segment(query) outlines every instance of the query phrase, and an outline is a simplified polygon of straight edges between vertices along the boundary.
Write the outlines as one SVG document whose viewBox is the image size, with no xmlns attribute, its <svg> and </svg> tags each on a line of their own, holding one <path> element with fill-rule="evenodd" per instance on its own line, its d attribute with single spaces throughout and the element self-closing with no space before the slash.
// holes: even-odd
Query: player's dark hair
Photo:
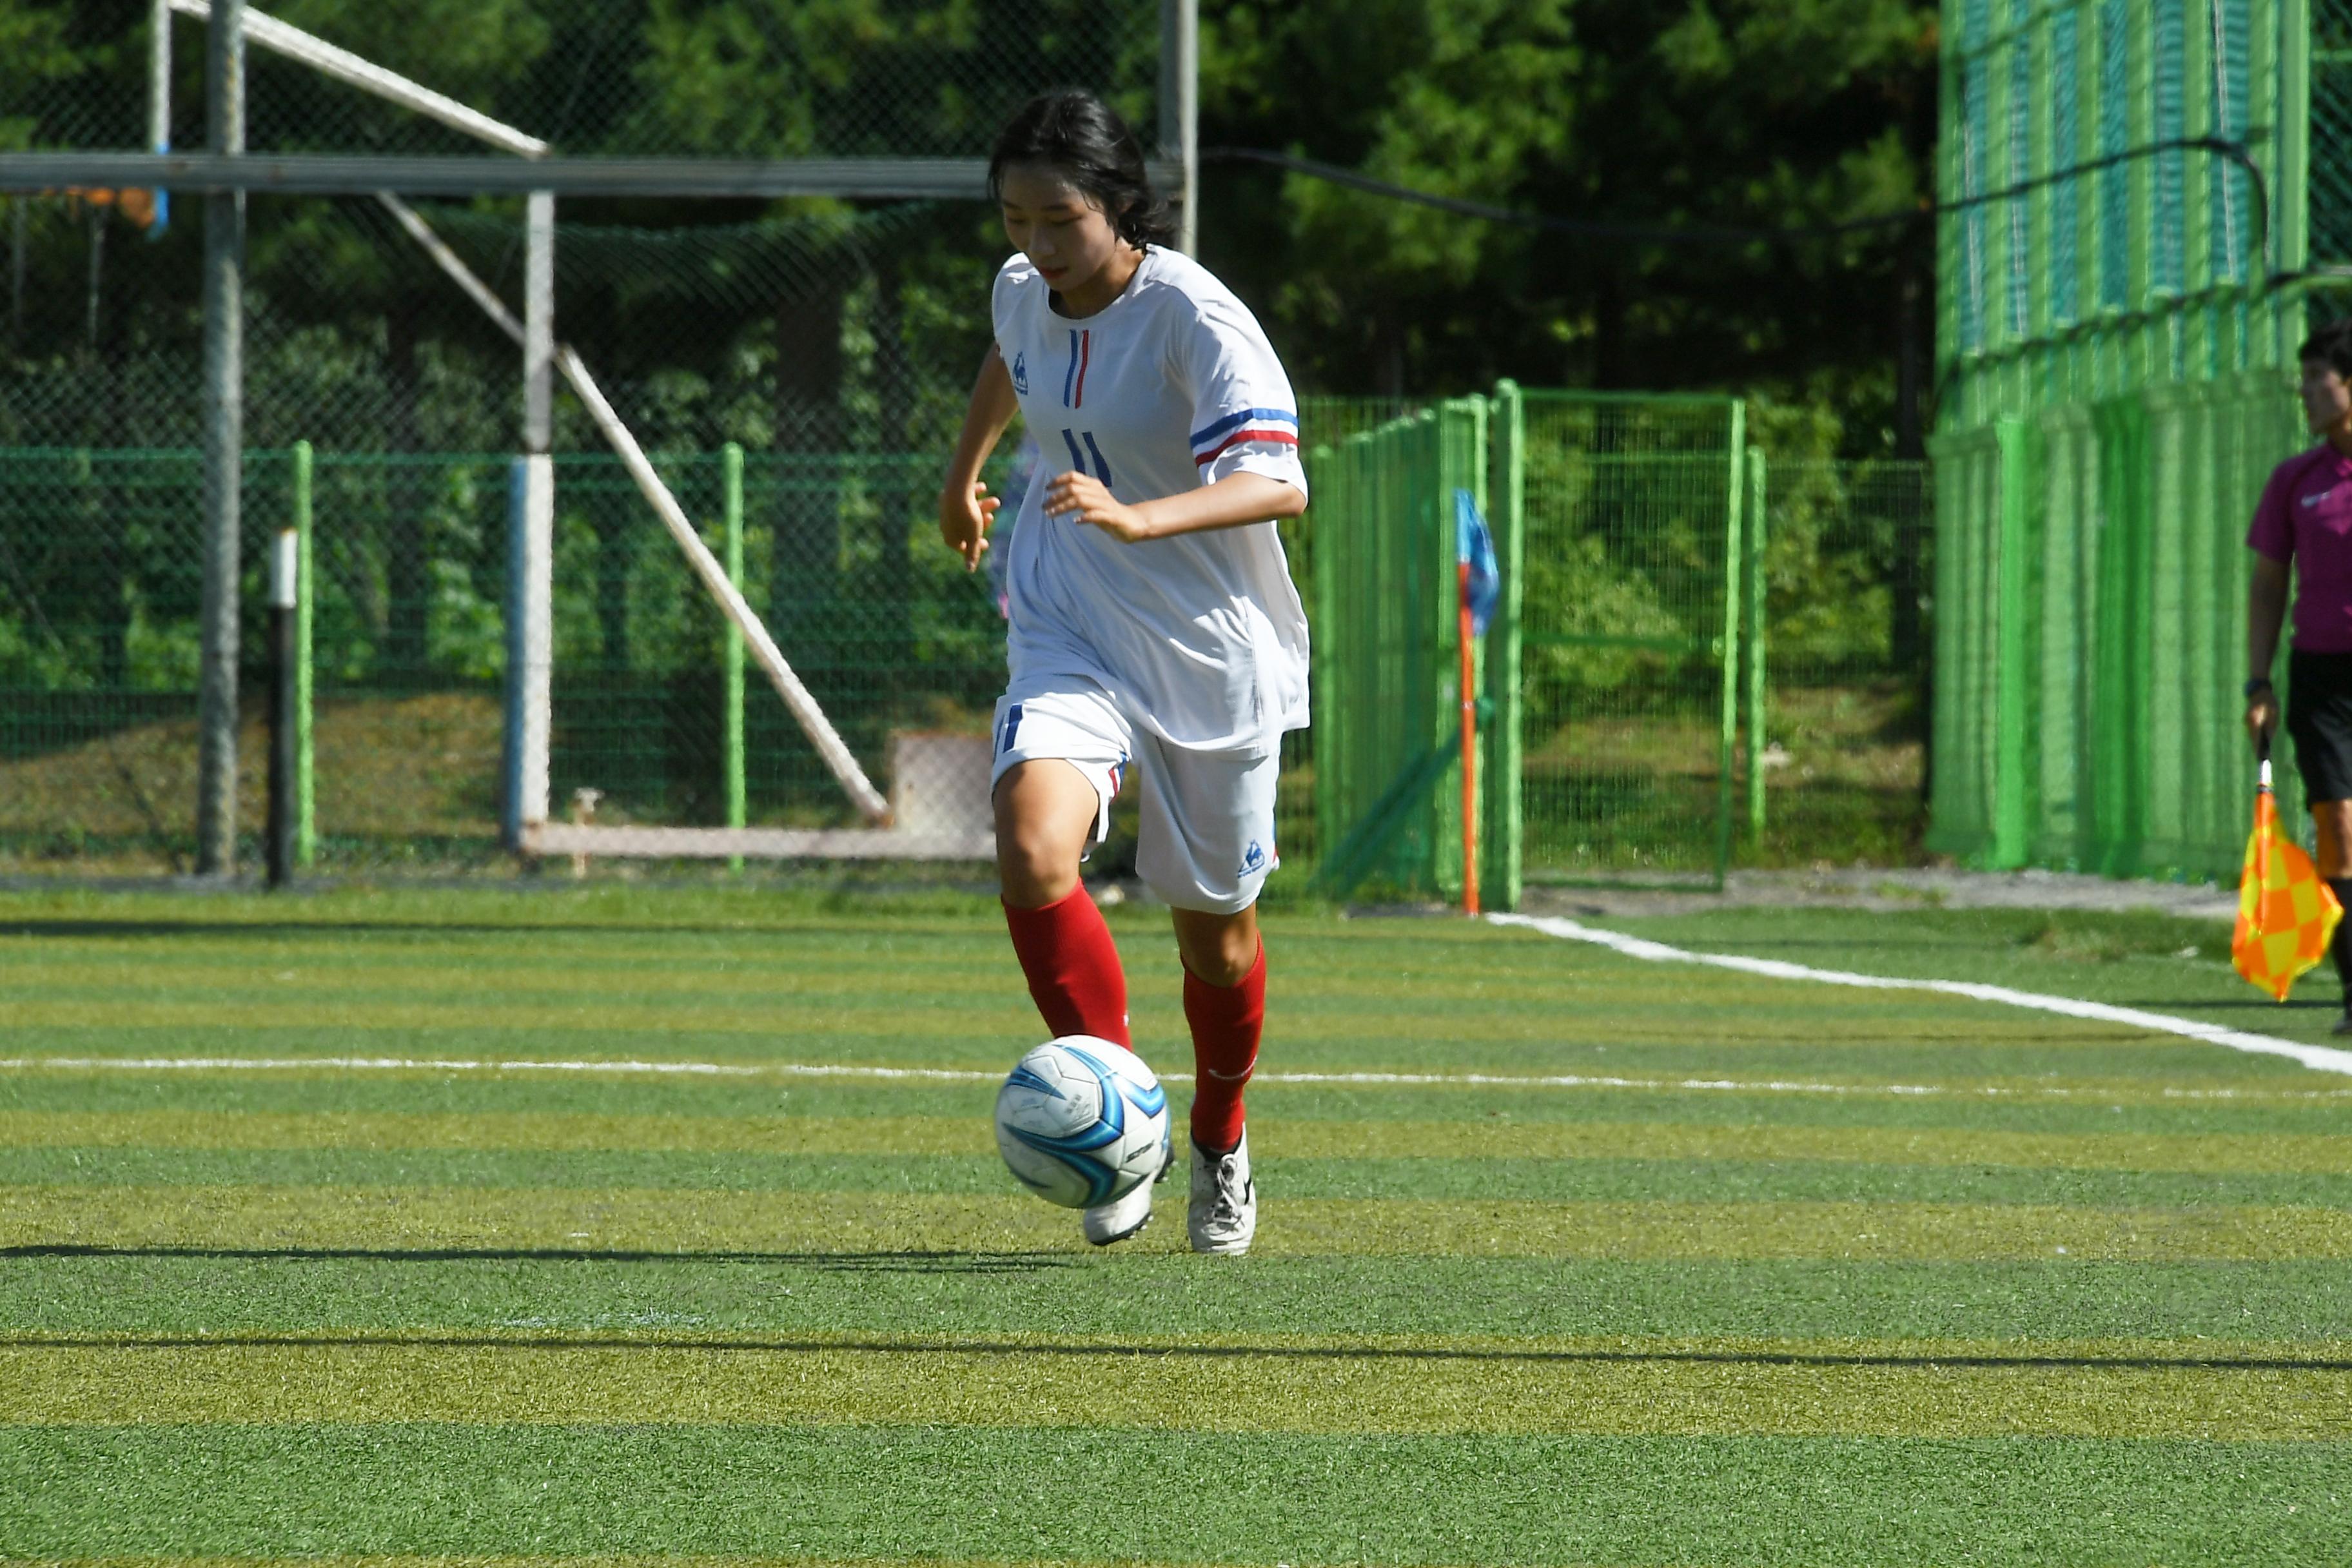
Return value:
<svg viewBox="0 0 2352 1568">
<path fill-rule="evenodd" d="M 1051 166 L 1110 217 L 1120 238 L 1138 246 L 1172 244 L 1177 226 L 1168 202 L 1151 188 L 1140 144 L 1122 118 L 1093 94 L 1082 89 L 1057 89 L 1033 98 L 1016 111 L 1001 132 L 991 153 L 987 186 L 992 199 L 1001 199 L 1003 176 L 1010 166 L 1031 163 Z"/>
<path fill-rule="evenodd" d="M 2347 380 L 2352 380 L 2352 318 L 2339 318 L 2315 330 L 2297 350 L 2298 361 L 2321 360 L 2328 363 Z"/>
</svg>

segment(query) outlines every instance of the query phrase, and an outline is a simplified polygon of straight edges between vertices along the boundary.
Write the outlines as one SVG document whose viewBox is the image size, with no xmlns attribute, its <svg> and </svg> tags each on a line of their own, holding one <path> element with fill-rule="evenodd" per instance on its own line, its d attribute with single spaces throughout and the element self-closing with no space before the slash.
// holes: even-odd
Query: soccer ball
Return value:
<svg viewBox="0 0 2352 1568">
<path fill-rule="evenodd" d="M 1166 1094 L 1150 1068 L 1129 1049 L 1095 1037 L 1074 1034 L 1039 1046 L 1021 1058 L 998 1093 L 994 1124 L 1000 1151 L 1013 1175 L 1032 1191 L 1061 1207 L 1086 1208 L 1112 1202 L 1158 1176 L 1170 1156 L 1171 1136 Z"/>
</svg>

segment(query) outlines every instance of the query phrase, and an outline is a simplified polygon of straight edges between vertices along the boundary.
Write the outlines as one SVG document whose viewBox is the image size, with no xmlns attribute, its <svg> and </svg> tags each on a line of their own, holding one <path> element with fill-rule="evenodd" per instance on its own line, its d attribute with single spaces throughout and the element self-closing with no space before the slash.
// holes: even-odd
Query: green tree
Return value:
<svg viewBox="0 0 2352 1568">
<path fill-rule="evenodd" d="M 1785 226 L 1831 224 L 1918 205 L 1928 192 L 1937 14 L 1912 0 L 1697 0 L 1679 9 L 1631 0 L 1235 0 L 1204 8 L 1202 142 L 1286 150 L 1422 189 L 1557 216 L 1657 226 Z M 1889 422 L 1905 229 L 1701 247 L 1642 238 L 1553 235 L 1433 211 L 1245 164 L 1220 164 L 1206 176 L 1202 220 L 1206 255 L 1263 304 L 1297 374 L 1321 388 L 1424 393 L 1475 387 L 1508 374 L 1532 384 L 1631 388 L 1735 388 L 1834 409 L 1854 449 L 1883 445 Z"/>
</svg>

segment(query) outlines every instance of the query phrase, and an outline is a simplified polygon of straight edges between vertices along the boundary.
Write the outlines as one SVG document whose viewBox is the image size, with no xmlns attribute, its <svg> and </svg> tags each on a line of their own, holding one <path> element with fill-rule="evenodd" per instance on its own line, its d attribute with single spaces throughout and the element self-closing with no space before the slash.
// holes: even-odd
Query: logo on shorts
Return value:
<svg viewBox="0 0 2352 1568">
<path fill-rule="evenodd" d="M 1252 840 L 1244 857 L 1240 875 L 1249 875 L 1264 868 L 1266 862 L 1266 854 L 1259 841 Z"/>
<path fill-rule="evenodd" d="M 1025 353 L 1017 352 L 1010 370 L 1014 389 L 1018 395 L 1028 395 L 1029 387 L 1025 371 Z"/>
</svg>

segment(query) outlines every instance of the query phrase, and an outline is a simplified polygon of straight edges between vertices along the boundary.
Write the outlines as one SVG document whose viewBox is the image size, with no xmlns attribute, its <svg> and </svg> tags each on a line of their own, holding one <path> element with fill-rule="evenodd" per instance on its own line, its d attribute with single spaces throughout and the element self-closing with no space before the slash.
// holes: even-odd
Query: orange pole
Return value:
<svg viewBox="0 0 2352 1568">
<path fill-rule="evenodd" d="M 1462 806 L 1464 913 L 1475 917 L 1480 911 L 1477 862 L 1475 660 L 1475 631 L 1468 595 L 1470 565 L 1466 561 L 1458 565 L 1458 641 L 1460 652 L 1460 713 L 1462 768 Z"/>
</svg>

